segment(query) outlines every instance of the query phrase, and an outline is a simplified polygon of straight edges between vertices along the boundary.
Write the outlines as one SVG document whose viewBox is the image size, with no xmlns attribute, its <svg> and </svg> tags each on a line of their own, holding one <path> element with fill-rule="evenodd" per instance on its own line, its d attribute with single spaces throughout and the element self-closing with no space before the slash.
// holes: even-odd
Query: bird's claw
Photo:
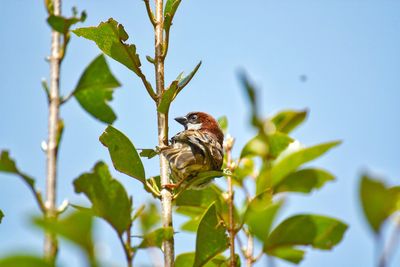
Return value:
<svg viewBox="0 0 400 267">
<path fill-rule="evenodd" d="M 173 190 L 177 188 L 177 185 L 175 184 L 165 184 L 161 187 L 164 189 Z"/>
</svg>

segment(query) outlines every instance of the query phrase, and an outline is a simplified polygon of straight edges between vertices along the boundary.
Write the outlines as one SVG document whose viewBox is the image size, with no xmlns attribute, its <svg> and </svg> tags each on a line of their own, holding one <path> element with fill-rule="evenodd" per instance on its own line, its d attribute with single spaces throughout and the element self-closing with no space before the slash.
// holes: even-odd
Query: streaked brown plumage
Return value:
<svg viewBox="0 0 400 267">
<path fill-rule="evenodd" d="M 200 172 L 216 170 L 220 170 L 223 162 L 223 142 L 224 136 L 216 120 L 208 114 L 203 112 L 190 112 L 185 117 L 181 117 L 174 119 L 185 127 L 185 130 L 176 134 L 171 140 L 171 144 L 167 147 L 162 149 L 161 153 L 168 159 L 171 172 L 171 178 L 177 187 L 183 185 L 190 183 L 190 188 L 195 189 L 200 189 L 207 185 L 212 179 L 208 181 L 200 181 L 198 183 L 194 180 Z"/>
</svg>

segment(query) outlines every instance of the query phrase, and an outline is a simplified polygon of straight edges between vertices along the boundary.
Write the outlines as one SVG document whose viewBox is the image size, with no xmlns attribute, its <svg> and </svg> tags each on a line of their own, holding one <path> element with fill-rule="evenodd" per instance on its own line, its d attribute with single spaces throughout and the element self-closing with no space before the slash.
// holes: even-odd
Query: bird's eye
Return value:
<svg viewBox="0 0 400 267">
<path fill-rule="evenodd" d="M 194 114 L 194 116 L 193 114 L 190 118 L 190 120 L 194 121 L 197 120 L 198 116 Z"/>
</svg>

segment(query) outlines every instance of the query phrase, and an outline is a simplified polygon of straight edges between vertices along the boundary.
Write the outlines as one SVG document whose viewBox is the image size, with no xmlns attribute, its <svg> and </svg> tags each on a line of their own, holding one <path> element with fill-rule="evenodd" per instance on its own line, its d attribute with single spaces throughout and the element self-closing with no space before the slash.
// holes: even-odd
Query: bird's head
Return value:
<svg viewBox="0 0 400 267">
<path fill-rule="evenodd" d="M 185 130 L 198 130 L 202 131 L 209 132 L 215 135 L 219 143 L 222 145 L 224 137 L 224 136 L 221 130 L 217 121 L 210 115 L 206 113 L 202 112 L 191 112 L 186 115 L 187 116 L 179 117 L 178 117 L 174 119 L 185 127 Z"/>
</svg>

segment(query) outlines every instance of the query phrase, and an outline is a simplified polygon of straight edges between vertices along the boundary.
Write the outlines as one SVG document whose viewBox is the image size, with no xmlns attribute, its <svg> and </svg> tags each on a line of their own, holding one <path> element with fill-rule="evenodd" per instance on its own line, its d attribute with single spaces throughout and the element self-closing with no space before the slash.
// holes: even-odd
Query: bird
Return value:
<svg viewBox="0 0 400 267">
<path fill-rule="evenodd" d="M 177 122 L 184 126 L 184 130 L 172 137 L 169 145 L 161 149 L 161 152 L 165 157 L 169 163 L 170 173 L 170 179 L 175 183 L 170 186 L 176 188 L 182 186 L 188 189 L 192 189 L 199 190 L 207 186 L 216 176 L 206 179 L 200 178 L 199 173 L 210 171 L 220 171 L 222 166 L 224 157 L 223 146 L 224 135 L 217 121 L 210 115 L 204 112 L 189 112 L 186 116 L 174 118 Z"/>
</svg>

